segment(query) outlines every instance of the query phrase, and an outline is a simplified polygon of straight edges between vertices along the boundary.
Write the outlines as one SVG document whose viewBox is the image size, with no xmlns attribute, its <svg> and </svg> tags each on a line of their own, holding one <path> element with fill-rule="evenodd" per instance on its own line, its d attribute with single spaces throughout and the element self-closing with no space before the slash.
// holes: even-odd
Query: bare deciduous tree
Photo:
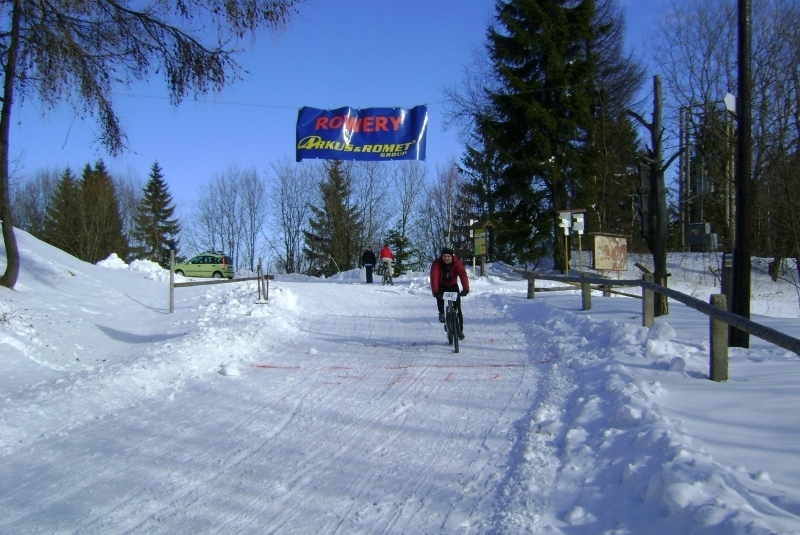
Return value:
<svg viewBox="0 0 800 535">
<path fill-rule="evenodd" d="M 664 118 L 677 124 L 679 106 L 690 111 L 691 122 L 686 127 L 699 134 L 691 138 L 691 178 L 697 185 L 685 191 L 679 203 L 703 202 L 702 211 L 694 222 L 712 222 L 712 232 L 722 233 L 722 246 L 732 248 L 733 241 L 732 208 L 717 205 L 732 196 L 732 171 L 733 131 L 728 121 L 712 120 L 719 114 L 728 114 L 720 102 L 727 92 L 735 93 L 737 86 L 737 4 L 728 0 L 710 0 L 700 3 L 689 0 L 675 1 L 657 34 L 652 55 L 663 71 L 673 112 Z M 800 38 L 796 30 L 800 23 L 800 1 L 754 0 L 752 5 L 753 47 L 752 133 L 753 165 L 751 171 L 754 199 L 753 253 L 762 256 L 800 256 L 789 244 L 788 236 L 800 235 L 794 214 L 800 186 L 794 173 L 786 173 L 797 161 L 800 127 L 796 112 L 800 107 L 800 77 L 796 68 L 800 60 Z"/>
<path fill-rule="evenodd" d="M 184 226 L 181 241 L 192 254 L 198 253 L 202 251 L 211 251 L 222 252 L 232 257 L 234 264 L 238 266 L 238 234 L 236 230 L 238 217 L 238 183 L 229 174 L 216 174 L 209 183 L 204 186 L 195 203 L 194 208 L 190 216 L 190 224 Z"/>
<path fill-rule="evenodd" d="M 17 227 L 28 232 L 38 238 L 43 239 L 44 223 L 48 205 L 55 191 L 62 172 L 54 168 L 37 170 L 28 180 L 20 180 L 12 182 L 11 199 L 14 220 Z"/>
<path fill-rule="evenodd" d="M 134 233 L 136 211 L 142 199 L 144 186 L 141 177 L 131 173 L 124 175 L 112 175 L 112 179 L 114 183 L 119 205 L 119 211 L 123 226 L 122 230 L 124 236 L 132 237 Z"/>
<path fill-rule="evenodd" d="M 393 185 L 396 192 L 399 209 L 398 218 L 398 230 L 402 237 L 408 236 L 410 229 L 419 210 L 419 205 L 421 197 L 424 192 L 424 187 L 427 180 L 427 168 L 419 162 L 413 161 L 404 161 L 394 168 L 392 178 Z"/>
<path fill-rule="evenodd" d="M 387 162 L 368 161 L 370 162 L 349 162 L 348 166 L 351 170 L 353 178 L 353 196 L 355 205 L 360 208 L 363 222 L 363 235 L 359 249 L 363 250 L 363 246 L 370 245 L 375 246 L 386 237 L 393 222 L 396 218 L 394 196 L 391 191 L 387 170 Z"/>
<path fill-rule="evenodd" d="M 687 223 L 710 222 L 730 250 L 734 241 L 732 204 L 733 176 L 730 168 L 732 159 L 732 129 L 726 127 L 726 112 L 721 103 L 724 96 L 736 87 L 736 59 L 737 55 L 736 4 L 725 0 L 712 0 L 702 3 L 680 2 L 672 3 L 672 15 L 661 20 L 652 51 L 653 59 L 663 73 L 666 86 L 664 125 L 674 135 L 664 139 L 665 154 L 677 147 L 681 152 L 678 188 L 678 207 L 680 232 L 685 234 Z M 681 135 L 686 139 L 697 138 L 697 142 L 678 147 Z"/>
<path fill-rule="evenodd" d="M 300 273 L 307 269 L 302 252 L 304 231 L 308 230 L 308 223 L 310 215 L 310 207 L 316 198 L 318 180 L 317 166 L 306 164 L 299 166 L 292 162 L 284 161 L 273 164 L 271 171 L 271 198 L 273 210 L 273 232 L 276 237 L 273 243 L 276 259 L 276 268 L 279 272 L 290 273 Z"/>
<path fill-rule="evenodd" d="M 259 239 L 262 235 L 263 228 L 268 214 L 268 199 L 265 181 L 259 175 L 255 168 L 243 170 L 240 177 L 240 189 L 241 197 L 242 221 L 244 234 L 240 256 L 244 257 L 243 265 L 252 271 L 256 268 L 260 247 Z"/>
<path fill-rule="evenodd" d="M 192 218 L 193 222 L 186 236 L 186 243 L 200 250 L 212 250 L 225 253 L 231 256 L 237 269 L 253 269 L 259 247 L 257 241 L 266 213 L 265 187 L 260 182 L 255 169 L 242 170 L 236 167 L 230 167 L 226 172 L 215 175 L 197 201 Z"/>
<path fill-rule="evenodd" d="M 415 241 L 419 247 L 421 263 L 425 258 L 431 260 L 437 257 L 441 248 L 446 243 L 452 243 L 456 221 L 455 216 L 458 209 L 458 196 L 462 186 L 462 180 L 455 162 L 451 162 L 450 164 L 437 168 L 437 174 L 434 182 L 429 184 L 424 193 L 419 224 Z"/>
</svg>

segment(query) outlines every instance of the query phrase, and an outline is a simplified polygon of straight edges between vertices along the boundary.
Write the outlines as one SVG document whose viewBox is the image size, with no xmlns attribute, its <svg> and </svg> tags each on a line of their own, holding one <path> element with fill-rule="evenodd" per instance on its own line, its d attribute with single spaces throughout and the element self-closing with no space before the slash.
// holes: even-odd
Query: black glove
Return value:
<svg viewBox="0 0 800 535">
<path fill-rule="evenodd" d="M 469 294 L 469 290 L 468 289 L 464 289 L 460 294 L 463 298 L 463 296 L 467 296 Z"/>
</svg>

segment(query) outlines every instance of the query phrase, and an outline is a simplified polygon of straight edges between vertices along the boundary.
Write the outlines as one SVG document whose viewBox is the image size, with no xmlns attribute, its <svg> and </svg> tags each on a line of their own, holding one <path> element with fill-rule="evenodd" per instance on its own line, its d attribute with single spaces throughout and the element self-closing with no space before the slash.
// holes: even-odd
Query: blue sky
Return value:
<svg viewBox="0 0 800 535">
<path fill-rule="evenodd" d="M 158 160 L 176 202 L 192 201 L 201 186 L 233 166 L 266 170 L 274 161 L 294 159 L 294 136 L 298 109 L 304 105 L 321 108 L 410 106 L 427 104 L 429 116 L 427 161 L 431 174 L 462 154 L 456 130 L 444 130 L 444 87 L 458 84 L 475 48 L 483 45 L 486 27 L 493 12 L 494 0 L 397 0 L 390 2 L 363 0 L 340 2 L 313 1 L 303 5 L 287 28 L 276 34 L 262 34 L 237 60 L 250 73 L 222 92 L 184 101 L 177 109 L 169 104 L 163 79 L 157 78 L 115 95 L 115 103 L 128 137 L 129 152 L 112 159 L 97 142 L 98 127 L 92 118 L 81 120 L 68 105 L 45 113 L 34 99 L 27 98 L 14 112 L 11 141 L 12 172 L 23 175 L 42 169 L 71 167 L 75 172 L 101 158 L 114 173 L 146 179 L 153 162 Z M 625 4 L 632 47 L 640 43 L 655 9 L 649 0 L 631 0 Z"/>
</svg>

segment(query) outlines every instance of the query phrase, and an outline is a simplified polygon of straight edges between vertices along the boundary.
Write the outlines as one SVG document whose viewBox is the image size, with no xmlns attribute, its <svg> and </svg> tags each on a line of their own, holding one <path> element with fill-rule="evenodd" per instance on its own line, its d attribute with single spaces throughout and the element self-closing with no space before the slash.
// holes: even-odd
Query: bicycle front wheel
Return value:
<svg viewBox="0 0 800 535">
<path fill-rule="evenodd" d="M 447 312 L 446 318 L 446 322 L 448 338 L 448 342 L 450 345 L 454 345 L 454 349 L 457 354 L 458 350 L 458 343 L 459 341 L 457 336 L 458 328 L 458 319 L 455 310 L 451 309 Z"/>
</svg>

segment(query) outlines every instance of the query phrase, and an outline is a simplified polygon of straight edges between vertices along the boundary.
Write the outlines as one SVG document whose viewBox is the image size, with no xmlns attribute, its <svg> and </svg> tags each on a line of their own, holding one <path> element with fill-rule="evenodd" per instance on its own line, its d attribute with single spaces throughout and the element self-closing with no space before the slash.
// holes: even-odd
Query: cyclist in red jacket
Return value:
<svg viewBox="0 0 800 535">
<path fill-rule="evenodd" d="M 469 292 L 469 282 L 465 266 L 455 255 L 452 248 L 447 246 L 441 250 L 441 256 L 432 263 L 430 271 L 430 281 L 432 294 L 436 299 L 440 322 L 445 323 L 443 292 L 455 292 L 459 293 L 455 306 L 457 310 L 459 329 L 458 338 L 464 340 L 463 327 L 463 317 L 461 307 L 461 296 L 466 296 Z M 461 291 L 459 291 L 459 280 L 461 284 Z"/>
<path fill-rule="evenodd" d="M 389 277 L 389 281 L 393 284 L 393 263 L 395 256 L 388 243 L 384 243 L 383 247 L 379 253 L 378 257 L 380 261 L 384 264 L 385 273 L 387 273 Z"/>
</svg>

